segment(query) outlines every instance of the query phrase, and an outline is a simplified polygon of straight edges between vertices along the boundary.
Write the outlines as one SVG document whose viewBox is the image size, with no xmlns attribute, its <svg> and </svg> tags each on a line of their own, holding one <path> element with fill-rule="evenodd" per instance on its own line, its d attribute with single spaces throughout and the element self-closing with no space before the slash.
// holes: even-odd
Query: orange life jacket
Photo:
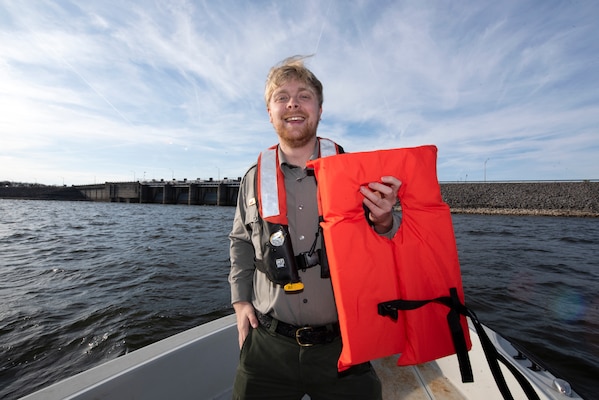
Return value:
<svg viewBox="0 0 599 400">
<path fill-rule="evenodd" d="M 344 347 L 337 365 L 340 371 L 365 361 L 400 353 L 398 365 L 411 365 L 425 362 L 456 353 L 448 322 L 448 304 L 431 300 L 440 298 L 463 305 L 464 299 L 457 250 L 449 207 L 442 200 L 436 173 L 437 147 L 431 146 L 346 154 L 310 161 L 308 166 L 313 168 L 318 183 L 319 203 L 324 220 L 322 224 Z M 392 240 L 377 234 L 369 225 L 363 209 L 363 196 L 359 191 L 360 186 L 376 181 L 387 175 L 396 176 L 402 183 L 398 194 L 402 211 L 402 223 Z M 407 309 L 416 303 L 420 308 L 397 312 L 396 319 L 379 314 L 379 309 L 384 309 L 393 300 L 407 301 Z M 464 355 L 471 346 L 466 318 L 462 315 L 454 315 L 454 330 L 461 330 Z"/>
</svg>

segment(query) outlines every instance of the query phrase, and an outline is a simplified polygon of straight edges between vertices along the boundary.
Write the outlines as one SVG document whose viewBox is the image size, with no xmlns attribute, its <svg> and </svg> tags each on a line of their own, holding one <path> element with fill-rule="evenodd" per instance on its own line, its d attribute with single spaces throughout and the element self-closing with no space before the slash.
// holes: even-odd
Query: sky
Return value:
<svg viewBox="0 0 599 400">
<path fill-rule="evenodd" d="M 317 134 L 339 142 L 349 153 L 433 144 L 438 147 L 438 177 L 440 181 L 566 180 L 599 179 L 599 2 L 593 0 L 411 1 L 392 0 L 210 1 L 91 0 L 87 1 L 0 0 L 0 180 L 67 186 L 122 181 L 240 178 L 255 161 L 260 151 L 278 142 L 264 104 L 264 84 L 269 68 L 291 55 L 312 55 L 305 63 L 324 84 L 323 116 Z"/>
</svg>

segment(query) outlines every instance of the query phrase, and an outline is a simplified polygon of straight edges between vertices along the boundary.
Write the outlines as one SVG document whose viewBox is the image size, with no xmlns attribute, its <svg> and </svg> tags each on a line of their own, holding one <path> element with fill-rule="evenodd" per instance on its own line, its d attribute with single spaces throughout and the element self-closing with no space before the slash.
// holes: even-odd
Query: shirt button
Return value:
<svg viewBox="0 0 599 400">
<path fill-rule="evenodd" d="M 303 205 L 299 205 L 298 208 L 300 211 L 303 210 L 304 206 Z"/>
<path fill-rule="evenodd" d="M 303 303 L 306 304 L 308 301 L 308 299 L 303 299 Z"/>
<path fill-rule="evenodd" d="M 304 240 L 305 238 L 305 236 L 304 235 L 300 235 L 299 238 L 299 240 Z"/>
</svg>

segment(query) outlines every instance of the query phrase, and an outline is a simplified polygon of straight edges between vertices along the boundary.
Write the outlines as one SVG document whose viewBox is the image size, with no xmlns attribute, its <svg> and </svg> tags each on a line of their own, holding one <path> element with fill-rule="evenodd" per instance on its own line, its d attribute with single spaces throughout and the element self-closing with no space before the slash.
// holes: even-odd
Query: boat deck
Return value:
<svg viewBox="0 0 599 400">
<path fill-rule="evenodd" d="M 431 362 L 415 366 L 397 367 L 397 356 L 392 356 L 373 361 L 372 363 L 376 370 L 382 383 L 383 391 L 383 399 L 388 400 L 402 399 L 403 400 L 429 400 L 433 399 L 454 400 L 462 400 L 467 399 L 463 395 L 444 375 L 436 362 Z"/>
</svg>

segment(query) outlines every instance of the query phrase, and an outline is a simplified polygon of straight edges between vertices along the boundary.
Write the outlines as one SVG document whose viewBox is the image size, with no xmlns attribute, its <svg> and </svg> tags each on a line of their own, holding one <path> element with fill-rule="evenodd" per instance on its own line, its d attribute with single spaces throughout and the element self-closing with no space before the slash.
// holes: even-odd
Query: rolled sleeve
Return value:
<svg viewBox="0 0 599 400">
<path fill-rule="evenodd" d="M 401 217 L 397 212 L 393 212 L 393 221 L 391 229 L 388 232 L 380 234 L 380 236 L 387 237 L 385 238 L 391 239 L 394 237 L 398 230 L 401 222 Z"/>
<path fill-rule="evenodd" d="M 251 216 L 257 213 L 257 210 L 248 210 L 248 199 L 251 199 L 254 193 L 252 179 L 247 179 L 250 172 L 248 172 L 241 183 L 233 225 L 232 229 L 229 235 L 230 243 L 230 260 L 231 266 L 228 280 L 230 284 L 231 292 L 231 303 L 242 301 L 252 302 L 253 290 L 253 280 L 255 269 L 254 261 L 255 255 L 255 248 L 251 238 L 256 236 L 256 232 L 252 232 L 252 222 L 248 223 L 248 219 L 252 220 L 256 218 Z"/>
</svg>

